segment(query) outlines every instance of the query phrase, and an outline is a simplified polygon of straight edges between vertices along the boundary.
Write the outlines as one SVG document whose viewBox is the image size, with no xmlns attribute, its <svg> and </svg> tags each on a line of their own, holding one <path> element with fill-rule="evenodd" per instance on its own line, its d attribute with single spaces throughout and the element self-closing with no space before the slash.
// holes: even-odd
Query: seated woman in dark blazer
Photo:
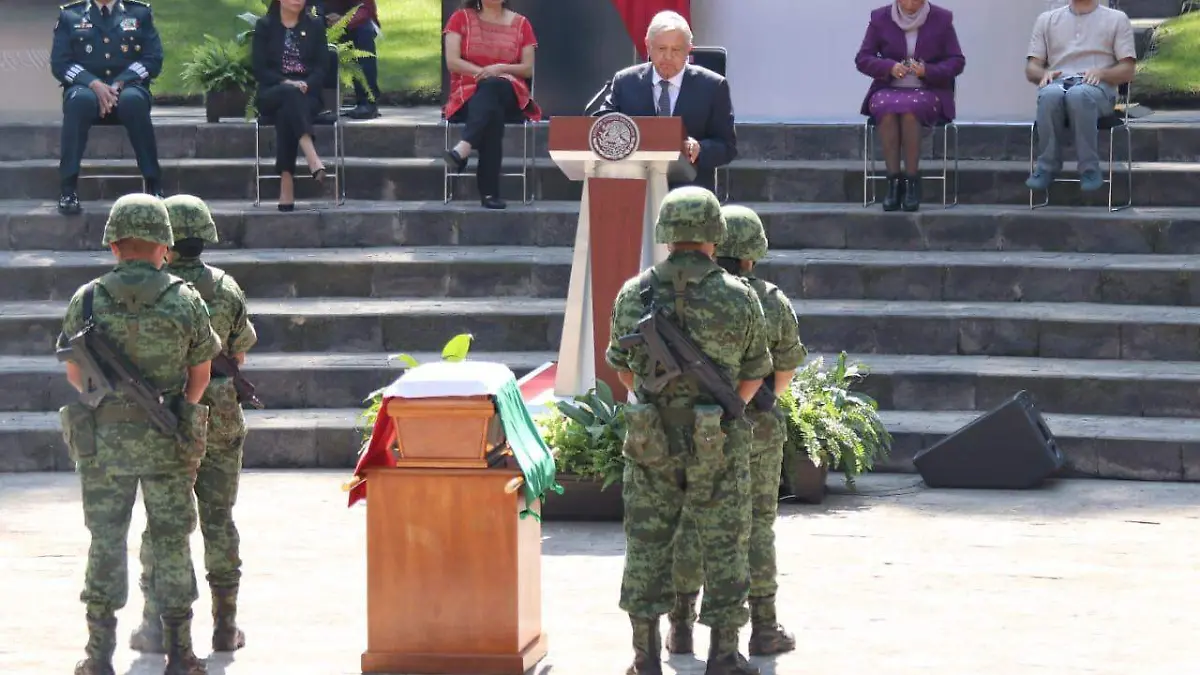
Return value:
<svg viewBox="0 0 1200 675">
<path fill-rule="evenodd" d="M 252 49 L 252 65 L 258 85 L 257 104 L 260 115 L 274 118 L 276 137 L 276 170 L 280 177 L 279 211 L 294 211 L 294 176 L 298 150 L 303 151 L 310 174 L 314 179 L 324 180 L 325 168 L 313 144 L 313 120 L 322 108 L 321 93 L 330 59 L 326 38 L 326 27 L 304 0 L 273 0 L 266 13 L 256 24 Z"/>
<path fill-rule="evenodd" d="M 864 40 L 855 60 L 858 71 L 874 78 L 860 112 L 875 119 L 882 142 L 888 178 L 888 192 L 883 203 L 884 211 L 893 211 L 903 206 L 905 211 L 918 211 L 921 196 L 921 184 L 918 165 L 921 146 L 922 127 L 931 127 L 942 121 L 951 121 L 955 118 L 954 79 L 964 71 L 965 62 L 953 24 L 953 14 L 948 10 L 934 6 L 926 0 L 895 0 L 889 5 L 873 10 Z M 902 145 L 907 176 L 901 174 L 900 163 Z"/>
</svg>

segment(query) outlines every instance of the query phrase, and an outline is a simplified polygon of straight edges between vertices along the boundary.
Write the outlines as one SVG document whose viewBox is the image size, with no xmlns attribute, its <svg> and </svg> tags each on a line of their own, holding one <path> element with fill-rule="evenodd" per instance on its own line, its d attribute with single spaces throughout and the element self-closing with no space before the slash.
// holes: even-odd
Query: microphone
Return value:
<svg viewBox="0 0 1200 675">
<path fill-rule="evenodd" d="M 613 80 L 608 80 L 602 88 L 593 97 L 585 106 L 584 111 L 584 115 L 591 115 L 593 109 L 599 101 L 600 101 L 612 91 Z"/>
</svg>

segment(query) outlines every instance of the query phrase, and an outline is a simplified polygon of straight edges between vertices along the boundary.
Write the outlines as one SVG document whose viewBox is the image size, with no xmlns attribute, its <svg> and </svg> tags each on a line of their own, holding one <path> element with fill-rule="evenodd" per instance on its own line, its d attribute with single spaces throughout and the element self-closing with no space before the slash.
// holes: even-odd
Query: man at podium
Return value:
<svg viewBox="0 0 1200 675">
<path fill-rule="evenodd" d="M 645 42 L 650 62 L 623 69 L 614 76 L 611 87 L 596 115 L 618 112 L 631 116 L 681 116 L 688 136 L 681 151 L 696 169 L 696 178 L 685 183 L 678 179 L 671 179 L 670 188 L 691 184 L 715 190 L 716 168 L 730 163 L 737 155 L 733 108 L 728 83 L 724 77 L 703 67 L 686 63 L 692 48 L 692 32 L 686 20 L 677 12 L 666 11 L 656 14 L 648 28 Z"/>
</svg>

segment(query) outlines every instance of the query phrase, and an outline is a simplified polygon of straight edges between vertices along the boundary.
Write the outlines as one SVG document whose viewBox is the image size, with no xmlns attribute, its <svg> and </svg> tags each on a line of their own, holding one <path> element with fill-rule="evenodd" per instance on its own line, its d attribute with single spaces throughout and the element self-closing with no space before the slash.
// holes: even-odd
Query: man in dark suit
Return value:
<svg viewBox="0 0 1200 675">
<path fill-rule="evenodd" d="M 682 151 L 698 171 L 692 184 L 715 190 L 716 168 L 730 163 L 737 155 L 733 108 L 727 80 L 714 72 L 687 62 L 692 48 L 692 32 L 686 20 L 676 12 L 664 11 L 653 17 L 647 32 L 646 45 L 651 62 L 623 69 L 614 76 L 611 88 L 596 115 L 617 112 L 632 116 L 680 116 L 687 134 Z M 673 189 L 683 184 L 673 182 L 669 187 Z"/>
</svg>

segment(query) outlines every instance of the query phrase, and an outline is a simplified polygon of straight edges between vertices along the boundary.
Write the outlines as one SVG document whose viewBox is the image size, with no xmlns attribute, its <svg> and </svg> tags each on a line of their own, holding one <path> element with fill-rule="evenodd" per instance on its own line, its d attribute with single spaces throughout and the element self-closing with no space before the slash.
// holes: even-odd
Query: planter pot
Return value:
<svg viewBox="0 0 1200 675">
<path fill-rule="evenodd" d="M 783 469 L 784 474 L 783 478 L 785 491 L 793 496 L 799 501 L 812 504 L 822 503 L 827 491 L 826 482 L 829 469 L 827 465 L 816 466 L 807 455 L 793 457 L 785 457 Z"/>
<path fill-rule="evenodd" d="M 204 97 L 205 110 L 208 123 L 217 123 L 222 118 L 234 118 L 243 119 L 249 99 L 249 94 L 242 90 L 226 90 L 224 91 L 211 91 L 206 93 Z"/>
<path fill-rule="evenodd" d="M 615 483 L 601 491 L 602 482 L 561 474 L 556 478 L 565 491 L 561 495 L 547 491 L 542 508 L 542 518 L 546 521 L 590 521 L 607 522 L 620 521 L 623 516 L 623 507 L 621 483 Z"/>
</svg>

